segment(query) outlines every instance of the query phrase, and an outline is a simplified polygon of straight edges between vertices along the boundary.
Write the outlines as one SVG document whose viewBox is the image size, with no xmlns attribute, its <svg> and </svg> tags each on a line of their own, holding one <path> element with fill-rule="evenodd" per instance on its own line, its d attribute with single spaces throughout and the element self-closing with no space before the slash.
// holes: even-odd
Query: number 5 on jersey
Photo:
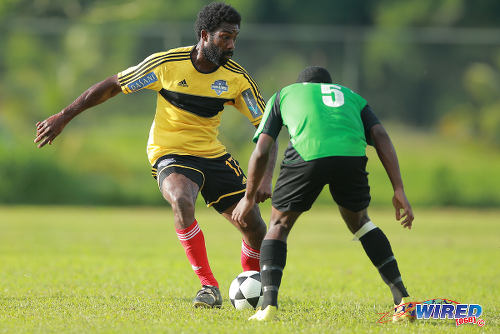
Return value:
<svg viewBox="0 0 500 334">
<path fill-rule="evenodd" d="M 341 90 L 341 87 L 337 85 L 329 84 L 321 84 L 322 98 L 323 103 L 327 106 L 332 107 L 339 107 L 343 105 L 344 103 L 344 95 Z M 333 100 L 332 94 L 333 92 L 334 98 Z"/>
</svg>

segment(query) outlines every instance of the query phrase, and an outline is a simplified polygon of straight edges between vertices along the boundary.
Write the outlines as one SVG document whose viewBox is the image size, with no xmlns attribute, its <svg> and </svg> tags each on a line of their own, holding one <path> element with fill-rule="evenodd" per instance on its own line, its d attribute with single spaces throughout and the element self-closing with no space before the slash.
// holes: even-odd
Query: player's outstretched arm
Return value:
<svg viewBox="0 0 500 334">
<path fill-rule="evenodd" d="M 275 142 L 273 138 L 267 134 L 261 133 L 255 148 L 250 157 L 248 169 L 248 176 L 245 194 L 233 211 L 232 214 L 232 219 L 240 224 L 244 224 L 243 219 L 255 204 L 258 189 L 263 178 L 266 172 L 266 166 L 268 166 L 268 162 Z"/>
<path fill-rule="evenodd" d="M 51 116 L 44 121 L 36 123 L 37 128 L 36 137 L 33 141 L 38 144 L 38 148 L 44 147 L 47 143 L 52 144 L 53 140 L 59 135 L 67 124 L 77 115 L 85 110 L 101 103 L 102 103 L 122 91 L 121 90 L 116 74 L 92 86 L 83 93 L 72 103 L 65 108 L 60 112 Z"/>
<path fill-rule="evenodd" d="M 388 175 L 393 187 L 394 195 L 392 200 L 396 211 L 396 218 L 398 221 L 402 219 L 401 224 L 404 227 L 411 229 L 414 218 L 413 212 L 410 204 L 406 196 L 400 171 L 398 160 L 395 149 L 389 136 L 384 128 L 381 124 L 375 124 L 370 130 L 370 134 L 379 157 Z"/>
</svg>

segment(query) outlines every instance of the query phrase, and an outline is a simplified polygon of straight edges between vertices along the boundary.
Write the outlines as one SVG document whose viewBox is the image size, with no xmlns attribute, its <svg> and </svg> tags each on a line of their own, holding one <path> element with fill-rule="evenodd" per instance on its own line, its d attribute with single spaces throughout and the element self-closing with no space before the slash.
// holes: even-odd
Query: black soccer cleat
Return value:
<svg viewBox="0 0 500 334">
<path fill-rule="evenodd" d="M 220 291 L 218 287 L 214 286 L 207 285 L 203 285 L 201 289 L 198 291 L 196 296 L 193 301 L 193 306 L 197 308 L 199 307 L 208 308 L 221 308 L 222 303 L 222 299 Z"/>
</svg>

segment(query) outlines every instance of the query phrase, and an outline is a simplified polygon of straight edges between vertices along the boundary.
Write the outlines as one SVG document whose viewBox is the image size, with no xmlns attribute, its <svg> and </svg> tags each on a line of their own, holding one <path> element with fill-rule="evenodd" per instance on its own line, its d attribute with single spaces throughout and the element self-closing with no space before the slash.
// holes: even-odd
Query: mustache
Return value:
<svg viewBox="0 0 500 334">
<path fill-rule="evenodd" d="M 232 57 L 234 53 L 233 51 L 227 51 L 222 53 L 224 54 L 222 55 Z"/>
</svg>

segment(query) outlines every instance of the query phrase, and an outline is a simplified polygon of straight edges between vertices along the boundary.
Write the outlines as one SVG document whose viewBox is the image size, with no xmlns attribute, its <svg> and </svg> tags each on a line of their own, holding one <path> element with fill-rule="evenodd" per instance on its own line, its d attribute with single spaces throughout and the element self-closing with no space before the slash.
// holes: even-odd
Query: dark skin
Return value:
<svg viewBox="0 0 500 334">
<path fill-rule="evenodd" d="M 58 113 L 37 124 L 37 134 L 34 142 L 38 144 L 39 148 L 52 143 L 70 121 L 83 111 L 106 101 L 122 91 L 116 74 L 92 86 L 79 96 L 75 101 Z M 271 191 L 272 173 L 277 150 L 277 142 L 271 149 L 271 156 L 269 165 L 264 167 L 265 173 L 262 183 L 256 192 L 254 205 L 248 209 L 248 215 L 238 222 L 232 219 L 232 213 L 236 203 L 221 214 L 228 220 L 242 233 L 244 241 L 251 247 L 259 250 L 261 242 L 266 232 L 266 226 L 261 217 L 259 209 L 256 203 L 262 202 L 271 197 Z M 174 224 L 176 229 L 183 229 L 189 227 L 195 219 L 195 203 L 200 190 L 197 184 L 182 174 L 173 173 L 164 179 L 160 187 L 162 195 L 171 204 L 174 214 Z M 191 55 L 192 61 L 196 69 L 203 73 L 211 73 L 220 66 L 204 56 L 204 49 L 215 50 L 220 54 L 224 63 L 229 59 L 234 51 L 236 39 L 239 32 L 239 26 L 235 24 L 224 23 L 212 33 L 202 29 L 200 38 Z"/>
<path fill-rule="evenodd" d="M 377 153 L 385 169 L 393 186 L 394 194 L 392 201 L 394 206 L 396 219 L 400 222 L 402 226 L 411 229 L 414 218 L 413 212 L 410 204 L 406 197 L 400 172 L 397 156 L 394 148 L 389 136 L 381 124 L 377 124 L 370 129 L 370 134 L 374 143 Z M 261 169 L 268 161 L 274 139 L 270 136 L 266 134 L 261 134 L 249 162 L 247 189 L 244 198 L 242 198 L 233 212 L 233 219 L 237 221 L 242 220 L 254 203 L 256 194 L 255 190 L 263 176 L 263 172 Z M 272 209 L 269 229 L 264 240 L 280 240 L 286 242 L 288 236 L 294 224 L 302 212 L 289 211 L 287 212 L 282 212 L 273 207 Z M 353 234 L 361 228 L 366 222 L 370 221 L 366 209 L 355 212 L 339 206 L 340 213 L 348 228 Z"/>
<path fill-rule="evenodd" d="M 208 73 L 214 71 L 219 66 L 206 58 L 200 50 L 207 49 L 215 45 L 221 51 L 226 54 L 224 60 L 229 60 L 234 52 L 237 37 L 239 33 L 239 29 L 238 25 L 223 22 L 217 31 L 211 33 L 205 30 L 201 30 L 200 38 L 191 56 L 194 64 L 198 71 L 204 73 Z"/>
</svg>

